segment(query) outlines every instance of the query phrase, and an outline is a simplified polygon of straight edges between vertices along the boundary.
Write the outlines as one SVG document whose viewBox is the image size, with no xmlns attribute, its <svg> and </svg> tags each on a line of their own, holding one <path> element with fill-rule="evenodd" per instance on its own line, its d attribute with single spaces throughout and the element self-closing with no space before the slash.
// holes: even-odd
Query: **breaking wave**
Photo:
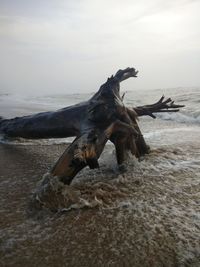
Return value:
<svg viewBox="0 0 200 267">
<path fill-rule="evenodd" d="M 180 112 L 178 113 L 161 113 L 163 114 L 159 113 L 158 112 L 157 117 L 163 120 L 175 121 L 176 122 L 181 123 L 196 124 L 200 124 L 200 115 L 198 114 L 184 114 Z"/>
</svg>

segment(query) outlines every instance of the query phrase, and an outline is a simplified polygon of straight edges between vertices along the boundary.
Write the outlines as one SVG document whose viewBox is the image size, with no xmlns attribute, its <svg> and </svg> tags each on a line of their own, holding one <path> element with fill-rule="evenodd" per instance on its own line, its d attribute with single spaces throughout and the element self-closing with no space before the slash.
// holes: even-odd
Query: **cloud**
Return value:
<svg viewBox="0 0 200 267">
<path fill-rule="evenodd" d="M 200 30 L 198 26 L 200 22 L 198 11 L 199 1 L 179 0 L 170 1 L 156 0 L 150 1 L 144 0 L 138 1 L 128 0 L 124 2 L 118 0 L 102 1 L 93 0 L 71 1 L 46 1 L 17 1 L 1 1 L 0 30 L 0 55 L 2 59 L 0 66 L 1 73 L 0 86 L 1 90 L 18 91 L 53 92 L 55 88 L 61 91 L 66 90 L 73 91 L 94 91 L 110 74 L 115 73 L 117 69 L 133 65 L 141 70 L 140 77 L 135 83 L 138 88 L 150 88 L 163 86 L 168 87 L 178 86 L 181 80 L 176 77 L 183 77 L 182 84 L 199 84 L 200 80 L 196 75 L 196 68 L 200 65 L 196 61 L 199 55 Z M 172 64 L 176 75 L 166 78 L 166 68 L 170 69 Z M 184 70 L 181 66 L 188 63 L 190 64 L 189 72 Z"/>
</svg>

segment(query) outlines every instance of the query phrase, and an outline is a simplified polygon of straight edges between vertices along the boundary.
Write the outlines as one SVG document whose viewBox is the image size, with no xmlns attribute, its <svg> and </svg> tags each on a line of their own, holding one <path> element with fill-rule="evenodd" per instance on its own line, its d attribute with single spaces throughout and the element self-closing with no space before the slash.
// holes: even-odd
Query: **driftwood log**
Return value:
<svg viewBox="0 0 200 267">
<path fill-rule="evenodd" d="M 70 184 L 72 180 L 79 171 L 88 165 L 91 169 L 99 167 L 98 160 L 102 152 L 107 141 L 109 140 L 115 145 L 117 162 L 121 166 L 126 159 L 128 150 L 138 158 L 149 152 L 149 147 L 146 143 L 137 122 L 137 117 L 147 115 L 155 118 L 155 112 L 177 112 L 181 106 L 175 104 L 170 98 L 165 100 L 163 96 L 156 104 L 132 108 L 126 107 L 123 103 L 123 96 L 120 96 L 120 82 L 132 77 L 137 77 L 138 72 L 133 68 L 128 68 L 123 70 L 119 70 L 115 75 L 110 77 L 100 88 L 98 92 L 89 100 L 80 104 L 64 108 L 54 112 L 45 112 L 34 115 L 21 117 L 12 119 L 5 119 L 1 118 L 0 123 L 0 133 L 8 137 L 20 137 L 33 139 L 44 138 L 51 138 L 76 137 L 74 141 L 69 145 L 61 157 L 60 157 L 51 170 L 51 175 L 57 177 L 65 184 Z"/>
</svg>

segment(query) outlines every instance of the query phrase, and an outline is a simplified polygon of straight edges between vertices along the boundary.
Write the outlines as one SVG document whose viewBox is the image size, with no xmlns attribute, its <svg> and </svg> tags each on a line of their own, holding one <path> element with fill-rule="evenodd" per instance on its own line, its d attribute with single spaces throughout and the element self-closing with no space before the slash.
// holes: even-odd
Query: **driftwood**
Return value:
<svg viewBox="0 0 200 267">
<path fill-rule="evenodd" d="M 58 160 L 51 170 L 50 175 L 58 177 L 64 184 L 70 184 L 72 180 L 79 171 L 88 165 L 91 169 L 99 167 L 98 160 L 102 152 L 107 141 L 110 140 L 115 145 L 117 162 L 120 166 L 126 159 L 128 150 L 138 158 L 149 152 L 149 147 L 144 140 L 137 122 L 137 117 L 148 115 L 155 118 L 154 113 L 161 112 L 177 112 L 182 105 L 175 105 L 171 98 L 164 100 L 164 96 L 155 104 L 132 108 L 127 108 L 123 103 L 123 97 L 120 96 L 120 82 L 132 77 L 137 77 L 138 72 L 133 68 L 128 68 L 123 70 L 119 70 L 115 75 L 111 77 L 102 85 L 97 93 L 89 100 L 80 104 L 64 108 L 54 112 L 45 112 L 34 115 L 21 117 L 12 119 L 0 119 L 0 133 L 8 137 L 19 137 L 35 139 L 38 138 L 59 138 L 76 136 L 75 140 L 69 145 L 63 154 Z"/>
</svg>

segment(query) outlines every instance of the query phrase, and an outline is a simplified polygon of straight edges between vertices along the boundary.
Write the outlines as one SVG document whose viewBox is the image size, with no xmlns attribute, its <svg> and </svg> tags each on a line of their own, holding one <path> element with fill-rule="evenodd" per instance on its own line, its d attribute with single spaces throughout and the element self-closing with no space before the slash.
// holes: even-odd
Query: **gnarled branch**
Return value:
<svg viewBox="0 0 200 267">
<path fill-rule="evenodd" d="M 4 119 L 0 118 L 0 133 L 10 137 L 37 138 L 55 138 L 70 137 L 74 136 L 75 140 L 71 143 L 50 171 L 50 177 L 55 177 L 66 184 L 70 184 L 72 180 L 79 171 L 88 165 L 91 169 L 99 167 L 98 160 L 102 152 L 107 141 L 109 140 L 114 143 L 116 151 L 117 162 L 120 166 L 124 162 L 129 151 L 138 158 L 143 155 L 149 152 L 149 147 L 146 143 L 144 138 L 137 123 L 137 117 L 147 115 L 155 118 L 154 113 L 163 112 L 176 112 L 184 105 L 177 105 L 169 98 L 165 100 L 163 95 L 156 104 L 142 106 L 131 109 L 124 106 L 123 99 L 120 95 L 120 82 L 132 77 L 137 77 L 138 72 L 133 68 L 125 68 L 127 69 L 117 71 L 115 75 L 110 77 L 100 88 L 97 93 L 93 96 L 88 101 L 53 112 L 47 112 L 11 119 Z M 47 184 L 52 182 L 49 180 L 45 180 Z M 44 181 L 43 186 L 46 186 Z"/>
<path fill-rule="evenodd" d="M 174 101 L 170 98 L 165 99 L 167 100 L 163 100 L 166 98 L 163 96 L 155 103 L 150 105 L 146 105 L 133 108 L 135 112 L 136 112 L 138 116 L 143 116 L 147 115 L 155 119 L 157 117 L 153 114 L 155 113 L 170 112 L 178 112 L 180 107 L 181 108 L 185 106 L 184 105 L 180 105 L 174 104 Z"/>
</svg>

